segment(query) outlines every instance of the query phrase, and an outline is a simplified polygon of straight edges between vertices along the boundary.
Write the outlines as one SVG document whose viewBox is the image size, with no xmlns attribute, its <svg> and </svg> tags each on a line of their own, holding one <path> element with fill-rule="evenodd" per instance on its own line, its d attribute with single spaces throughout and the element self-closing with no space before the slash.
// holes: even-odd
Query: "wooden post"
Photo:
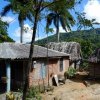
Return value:
<svg viewBox="0 0 100 100">
<path fill-rule="evenodd" d="M 8 61 L 6 61 L 6 71 L 7 83 L 7 88 L 6 88 L 8 93 L 9 91 L 10 93 L 11 86 L 10 88 L 11 82 L 11 69 L 10 62 Z"/>
</svg>

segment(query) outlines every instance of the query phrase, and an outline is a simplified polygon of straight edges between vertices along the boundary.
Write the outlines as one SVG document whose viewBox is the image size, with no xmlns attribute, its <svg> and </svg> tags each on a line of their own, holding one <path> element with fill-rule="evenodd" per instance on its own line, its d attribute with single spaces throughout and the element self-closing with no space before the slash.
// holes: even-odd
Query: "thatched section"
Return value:
<svg viewBox="0 0 100 100">
<path fill-rule="evenodd" d="M 73 42 L 61 42 L 57 43 L 53 42 L 51 42 L 48 44 L 48 48 L 51 49 L 55 50 L 66 53 L 66 54 L 70 54 L 70 59 L 73 60 L 77 60 L 81 59 L 81 47 L 79 43 Z"/>
<path fill-rule="evenodd" d="M 97 63 L 100 62 L 100 48 L 97 48 L 94 52 L 89 58 L 89 62 Z"/>
</svg>

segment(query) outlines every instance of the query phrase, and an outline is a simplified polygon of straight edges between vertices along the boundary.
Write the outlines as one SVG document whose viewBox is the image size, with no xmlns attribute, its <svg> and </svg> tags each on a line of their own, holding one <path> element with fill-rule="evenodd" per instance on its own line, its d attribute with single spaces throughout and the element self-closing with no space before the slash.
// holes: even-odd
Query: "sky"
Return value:
<svg viewBox="0 0 100 100">
<path fill-rule="evenodd" d="M 75 8 L 76 10 L 82 13 L 83 12 L 84 12 L 87 14 L 85 15 L 87 19 L 96 19 L 96 22 L 100 23 L 100 12 L 99 14 L 100 10 L 99 12 L 100 8 L 100 0 L 83 0 L 82 3 Z M 3 21 L 7 21 L 9 24 L 8 32 L 9 36 L 17 42 L 19 42 L 20 38 L 20 29 L 18 21 L 18 16 L 19 15 L 15 14 L 16 15 L 12 14 L 12 12 L 9 12 L 6 16 L 1 18 Z M 25 29 L 29 29 L 28 30 L 27 32 L 24 32 L 23 41 L 24 43 L 29 42 L 31 41 L 32 33 L 32 23 L 31 23 L 27 20 L 26 19 L 24 26 Z M 44 30 L 45 26 L 44 24 L 45 22 L 44 20 L 40 23 L 39 24 L 39 28 L 38 26 L 36 40 L 39 39 L 46 37 L 46 34 Z M 8 3 L 8 2 L 4 0 L 0 0 L 0 12 L 2 11 L 3 7 L 7 5 Z M 60 32 L 64 33 L 65 32 L 60 26 Z M 53 27 L 54 28 L 54 32 L 52 34 L 56 33 L 55 32 L 55 28 Z M 75 30 L 75 28 L 71 29 L 74 30 Z M 100 25 L 98 26 L 95 27 L 99 27 Z"/>
</svg>

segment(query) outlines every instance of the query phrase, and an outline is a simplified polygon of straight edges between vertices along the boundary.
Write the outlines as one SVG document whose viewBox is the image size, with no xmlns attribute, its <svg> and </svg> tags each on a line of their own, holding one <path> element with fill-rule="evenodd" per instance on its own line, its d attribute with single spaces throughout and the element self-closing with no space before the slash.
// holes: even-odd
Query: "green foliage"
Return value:
<svg viewBox="0 0 100 100">
<path fill-rule="evenodd" d="M 24 28 L 23 30 L 24 25 L 24 21 L 27 19 L 32 22 L 33 22 L 34 11 L 33 8 L 34 2 L 31 0 L 30 1 L 29 3 L 27 0 L 20 0 L 22 1 L 18 0 L 7 0 L 9 4 L 4 7 L 1 13 L 1 16 L 5 16 L 10 10 L 11 12 L 12 10 L 13 14 L 18 14 L 18 18 L 19 24 L 21 28 L 21 30 L 20 35 L 21 33 L 20 40 L 21 44 L 23 41 L 23 34 Z"/>
<path fill-rule="evenodd" d="M 36 99 L 37 100 L 41 100 L 41 97 L 39 93 L 39 89 L 36 87 L 30 87 L 32 88 L 28 89 L 27 96 L 27 100 L 31 100 L 29 99 L 33 100 Z"/>
<path fill-rule="evenodd" d="M 12 40 L 8 35 L 7 28 L 8 28 L 8 24 L 5 22 L 3 22 L 0 18 L 0 42 L 9 41 L 9 42 L 13 42 L 13 38 Z"/>
<path fill-rule="evenodd" d="M 58 43 L 59 41 L 59 34 L 60 36 L 59 29 L 60 24 L 62 28 L 67 32 L 67 29 L 71 30 L 71 25 L 72 27 L 75 23 L 75 21 L 69 10 L 70 9 L 72 9 L 73 8 L 75 4 L 75 0 L 73 0 L 70 2 L 69 2 L 65 0 L 58 0 L 60 1 L 55 1 L 55 3 L 54 3 L 47 8 L 51 11 L 50 12 L 47 16 L 46 24 L 46 28 L 49 29 L 51 24 L 53 23 L 56 29 L 57 39 Z M 59 5 L 60 3 L 60 7 Z"/>
<path fill-rule="evenodd" d="M 92 54 L 93 50 L 92 47 L 93 47 L 91 42 L 88 40 L 84 40 L 86 41 L 81 41 L 80 44 L 81 44 L 82 54 L 84 59 L 88 59 L 88 56 Z"/>
<path fill-rule="evenodd" d="M 81 69 L 84 70 L 88 70 L 89 63 L 86 61 L 84 61 L 80 66 L 80 71 Z"/>
<path fill-rule="evenodd" d="M 76 73 L 76 69 L 72 67 L 69 67 L 67 73 L 69 77 L 74 77 L 75 73 Z"/>
<path fill-rule="evenodd" d="M 71 41 L 80 43 L 82 51 L 82 55 L 84 59 L 88 59 L 88 58 L 91 54 L 96 48 L 100 47 L 100 28 L 98 28 L 94 30 L 95 29 L 93 29 L 81 31 L 75 31 L 67 33 L 61 33 L 60 36 L 60 42 L 70 42 Z M 43 45 L 41 46 L 45 46 L 47 42 L 46 43 L 46 38 L 44 38 L 44 39 L 36 41 L 36 44 Z M 56 35 L 51 35 L 53 36 L 49 36 L 48 39 L 49 42 L 56 42 Z"/>
<path fill-rule="evenodd" d="M 8 92 L 6 95 L 6 100 L 15 100 L 15 97 L 13 93 L 12 92 Z"/>
</svg>

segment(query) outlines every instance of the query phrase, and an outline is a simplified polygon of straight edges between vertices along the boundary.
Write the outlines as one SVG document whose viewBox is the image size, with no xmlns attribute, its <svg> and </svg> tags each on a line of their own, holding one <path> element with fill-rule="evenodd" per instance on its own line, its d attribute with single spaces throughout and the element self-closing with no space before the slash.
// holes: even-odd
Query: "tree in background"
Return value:
<svg viewBox="0 0 100 100">
<path fill-rule="evenodd" d="M 32 20 L 32 16 L 33 12 L 31 11 L 33 11 L 31 7 L 32 7 L 31 3 L 26 0 L 6 0 L 10 3 L 4 7 L 1 13 L 1 16 L 5 16 L 10 10 L 15 14 L 18 14 L 18 19 L 20 27 L 20 42 L 22 43 L 23 42 L 23 38 L 24 26 L 24 20 L 29 19 L 30 21 L 34 21 Z"/>
<path fill-rule="evenodd" d="M 13 42 L 13 38 L 12 40 L 8 35 L 7 29 L 9 25 L 5 22 L 3 22 L 0 18 L 0 42 L 9 41 L 9 42 Z"/>
<path fill-rule="evenodd" d="M 47 16 L 47 22 L 46 29 L 48 29 L 52 23 L 53 23 L 56 28 L 57 42 L 59 42 L 60 33 L 59 32 L 59 28 L 61 24 L 62 27 L 66 32 L 71 30 L 71 25 L 72 27 L 75 23 L 75 21 L 69 10 L 73 8 L 76 2 L 75 1 L 75 0 L 70 1 L 64 0 L 61 1 L 62 0 L 59 0 L 60 1 L 56 3 L 52 5 L 48 8 L 50 11 L 50 12 Z M 56 1 L 57 1 L 57 0 L 53 0 Z"/>
</svg>

